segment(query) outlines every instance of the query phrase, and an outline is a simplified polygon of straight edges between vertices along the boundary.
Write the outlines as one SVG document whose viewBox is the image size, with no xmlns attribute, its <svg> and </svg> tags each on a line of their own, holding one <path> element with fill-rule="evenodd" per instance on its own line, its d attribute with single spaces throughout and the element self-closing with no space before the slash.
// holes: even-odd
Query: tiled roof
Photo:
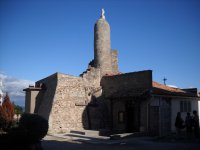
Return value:
<svg viewBox="0 0 200 150">
<path fill-rule="evenodd" d="M 171 87 L 155 82 L 152 83 L 153 89 L 153 94 L 163 95 L 178 96 L 193 97 L 198 97 L 197 94 L 192 93 L 187 91 L 182 90 L 178 88 Z"/>
</svg>

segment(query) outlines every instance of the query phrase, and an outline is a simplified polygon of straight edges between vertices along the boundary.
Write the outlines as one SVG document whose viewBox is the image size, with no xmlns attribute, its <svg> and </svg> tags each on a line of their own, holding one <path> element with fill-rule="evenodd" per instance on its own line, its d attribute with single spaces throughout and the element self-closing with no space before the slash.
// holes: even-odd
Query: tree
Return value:
<svg viewBox="0 0 200 150">
<path fill-rule="evenodd" d="M 14 116 L 14 107 L 10 100 L 10 99 L 7 93 L 6 92 L 6 97 L 5 95 L 4 100 L 2 104 L 2 107 L 6 115 L 6 125 L 7 123 L 6 128 L 9 128 L 11 126 Z"/>
<path fill-rule="evenodd" d="M 6 128 L 5 127 L 7 123 L 6 120 L 6 114 L 1 104 L 0 106 L 0 129 Z"/>
<path fill-rule="evenodd" d="M 17 121 L 18 121 L 20 114 L 21 116 L 23 112 L 23 108 L 21 106 L 17 105 L 13 102 L 14 110 L 14 112 L 17 116 Z"/>
</svg>

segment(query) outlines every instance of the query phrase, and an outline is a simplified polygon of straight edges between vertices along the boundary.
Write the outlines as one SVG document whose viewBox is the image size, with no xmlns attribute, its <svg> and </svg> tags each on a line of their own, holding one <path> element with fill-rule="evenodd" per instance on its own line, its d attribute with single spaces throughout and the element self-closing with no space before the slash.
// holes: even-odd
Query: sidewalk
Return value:
<svg viewBox="0 0 200 150">
<path fill-rule="evenodd" d="M 129 143 L 137 142 L 142 143 L 140 142 L 145 143 L 149 141 L 151 141 L 151 142 L 155 140 L 155 137 L 134 137 L 136 136 L 132 133 L 119 134 L 111 136 L 112 137 L 93 135 L 92 136 L 86 135 L 75 134 L 70 133 L 67 133 L 63 134 L 59 134 L 49 135 L 44 138 L 44 140 L 48 140 L 55 139 L 55 138 L 60 141 L 66 141 L 78 143 L 82 143 L 99 144 L 104 144 L 109 145 L 118 144 L 123 145 Z"/>
</svg>

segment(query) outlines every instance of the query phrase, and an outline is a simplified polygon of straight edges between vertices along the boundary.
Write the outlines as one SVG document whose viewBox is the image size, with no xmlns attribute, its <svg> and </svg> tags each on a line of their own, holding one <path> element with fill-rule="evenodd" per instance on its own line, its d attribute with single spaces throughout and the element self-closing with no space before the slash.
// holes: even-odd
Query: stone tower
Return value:
<svg viewBox="0 0 200 150">
<path fill-rule="evenodd" d="M 71 130 L 98 129 L 108 128 L 110 126 L 109 113 L 109 103 L 103 94 L 103 77 L 111 75 L 111 76 L 120 74 L 118 70 L 118 55 L 117 50 L 111 50 L 110 31 L 110 27 L 108 23 L 105 18 L 103 9 L 100 19 L 96 23 L 94 29 L 94 59 L 88 64 L 88 68 L 78 77 L 73 76 L 60 73 L 56 73 L 38 81 L 35 83 L 35 87 L 30 87 L 23 90 L 26 91 L 26 113 L 36 113 L 46 118 L 49 122 L 49 133 L 53 133 L 68 132 Z"/>
<path fill-rule="evenodd" d="M 105 18 L 104 14 L 104 10 L 102 8 L 102 13 L 100 18 L 96 23 L 94 27 L 94 65 L 95 67 L 100 69 L 101 73 L 101 75 L 103 75 L 112 73 L 112 62 L 111 49 L 110 32 L 110 27 L 108 23 Z"/>
</svg>

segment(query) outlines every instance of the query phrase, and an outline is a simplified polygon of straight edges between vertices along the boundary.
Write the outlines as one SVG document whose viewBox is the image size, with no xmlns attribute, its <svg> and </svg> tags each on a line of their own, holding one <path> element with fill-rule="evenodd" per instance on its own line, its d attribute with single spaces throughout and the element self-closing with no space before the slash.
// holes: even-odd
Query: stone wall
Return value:
<svg viewBox="0 0 200 150">
<path fill-rule="evenodd" d="M 51 113 L 51 121 L 52 127 L 51 132 L 57 132 L 55 133 L 62 132 L 66 132 L 70 130 L 79 130 L 83 129 L 83 124 L 84 126 L 86 122 L 85 120 L 85 116 L 83 116 L 83 112 L 85 108 L 87 100 L 86 96 L 84 83 L 82 78 L 78 77 L 69 76 L 69 75 L 58 74 L 57 80 L 57 86 L 55 94 L 55 98 Z"/>
<path fill-rule="evenodd" d="M 85 129 L 95 129 L 104 128 L 106 123 L 107 110 L 107 106 L 101 96 L 102 92 L 100 85 L 100 70 L 95 68 L 91 68 L 88 70 L 80 77 L 76 77 L 64 74 L 57 73 L 50 76 L 46 78 L 36 82 L 36 86 L 38 87 L 42 85 L 44 89 L 40 91 L 36 98 L 36 102 L 35 113 L 39 114 L 49 120 L 49 133 L 55 133 L 68 132 L 71 130 L 77 130 L 79 131 Z"/>
<path fill-rule="evenodd" d="M 66 132 L 70 130 L 82 130 L 84 126 L 87 126 L 86 116 L 84 116 L 84 111 L 88 100 L 87 97 L 86 92 L 85 83 L 81 77 L 76 77 L 68 75 L 57 73 L 45 79 L 44 79 L 37 82 L 37 85 L 41 84 L 41 83 L 45 85 L 46 89 L 44 93 L 38 99 L 39 102 L 37 107 L 38 111 L 37 113 L 43 116 L 49 120 L 49 132 L 52 133 Z"/>
<path fill-rule="evenodd" d="M 112 115 L 113 129 L 116 132 L 125 132 L 146 131 L 147 129 L 147 117 L 148 119 L 147 111 L 149 91 L 151 90 L 152 86 L 152 70 L 147 70 L 149 71 L 145 71 L 129 73 L 117 75 L 109 76 L 104 76 L 101 81 L 102 90 L 103 92 L 102 96 L 109 100 L 109 98 L 112 102 L 112 104 L 107 103 L 112 107 L 110 111 Z M 121 123 L 119 120 L 118 115 L 121 111 L 125 113 L 125 122 Z"/>
<path fill-rule="evenodd" d="M 126 132 L 126 115 L 125 117 L 126 113 L 125 115 L 126 111 L 125 102 L 123 101 L 117 100 L 116 99 L 114 103 L 113 101 L 113 107 L 112 105 L 113 109 L 112 111 L 113 123 L 113 131 L 117 133 L 122 133 Z M 119 113 L 124 113 L 124 117 L 123 115 L 124 119 L 123 117 L 124 121 L 122 122 L 120 122 L 119 117 Z"/>
<path fill-rule="evenodd" d="M 69 132 L 71 130 L 96 129 L 109 128 L 111 124 L 111 117 L 110 102 L 109 98 L 104 97 L 110 95 L 111 95 L 118 91 L 123 92 L 127 89 L 131 90 L 137 88 L 150 86 L 151 71 L 132 73 L 113 76 L 105 76 L 101 81 L 101 76 L 100 69 L 91 67 L 80 77 L 76 77 L 69 75 L 58 73 L 56 73 L 46 78 L 36 82 L 36 88 L 41 89 L 37 95 L 35 99 L 35 113 L 39 114 L 49 120 L 49 133 Z"/>
<path fill-rule="evenodd" d="M 134 96 L 138 96 L 137 94 L 141 95 L 140 94 L 149 90 L 152 88 L 152 71 L 150 70 L 146 70 L 148 71 L 144 71 L 129 73 L 111 76 L 104 76 L 101 81 L 101 85 L 103 89 L 103 94 L 104 92 L 105 97 L 110 97 L 114 98 L 127 96 L 128 97 Z"/>
<path fill-rule="evenodd" d="M 83 80 L 85 85 L 85 89 L 87 100 L 87 106 L 85 109 L 83 114 L 87 114 L 88 120 L 88 127 L 87 125 L 86 129 L 98 130 L 100 129 L 107 128 L 109 125 L 109 117 L 111 117 L 107 114 L 109 114 L 109 106 L 107 103 L 107 98 L 106 100 L 103 96 L 102 98 L 102 87 L 100 86 L 101 72 L 99 68 L 89 67 L 87 71 L 83 74 L 82 75 Z"/>
<path fill-rule="evenodd" d="M 119 73 L 118 68 L 118 51 L 116 50 L 112 50 L 111 53 L 111 59 L 112 69 L 112 73 L 115 74 Z"/>
<path fill-rule="evenodd" d="M 100 87 L 100 80 L 101 78 L 100 69 L 98 68 L 91 67 L 87 69 L 87 71 L 82 74 L 82 77 L 84 81 L 86 87 L 87 86 L 88 86 L 96 88 Z"/>
</svg>

